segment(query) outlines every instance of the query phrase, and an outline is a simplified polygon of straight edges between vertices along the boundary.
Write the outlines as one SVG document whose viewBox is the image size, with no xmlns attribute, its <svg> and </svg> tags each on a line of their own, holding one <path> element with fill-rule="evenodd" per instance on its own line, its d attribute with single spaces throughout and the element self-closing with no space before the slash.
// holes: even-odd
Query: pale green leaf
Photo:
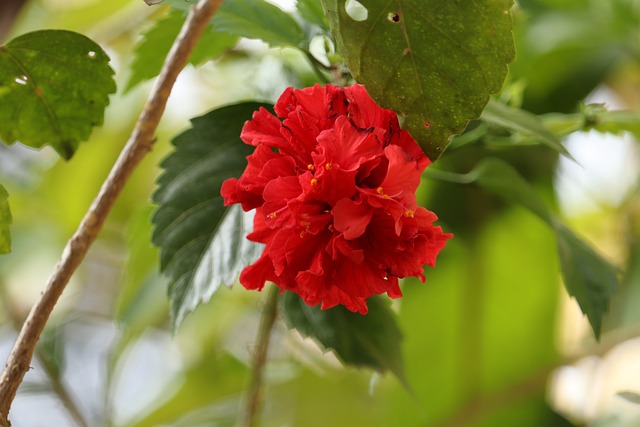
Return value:
<svg viewBox="0 0 640 427">
<path fill-rule="evenodd" d="M 25 34 L 0 47 L 0 139 L 7 144 L 18 142 L 36 148 L 50 145 L 65 159 L 70 159 L 81 141 L 88 139 L 93 127 L 102 124 L 104 111 L 109 102 L 109 94 L 114 93 L 116 88 L 112 77 L 113 71 L 108 64 L 109 58 L 99 46 L 87 37 L 73 32 L 61 30 L 44 30 Z"/>
<path fill-rule="evenodd" d="M 617 395 L 626 400 L 629 402 L 634 403 L 640 405 L 640 393 L 631 391 L 621 391 L 623 392 L 618 392 Z"/>
<path fill-rule="evenodd" d="M 366 9 L 366 19 L 350 16 L 345 7 L 346 0 L 322 0 L 327 11 L 333 34 L 351 72 L 357 81 L 364 84 L 372 97 L 383 107 L 392 109 L 402 116 L 404 128 L 408 130 L 432 160 L 437 159 L 449 143 L 452 135 L 461 133 L 470 119 L 479 117 L 491 94 L 500 90 L 507 71 L 507 64 L 514 58 L 514 49 L 510 11 L 513 0 L 478 1 L 424 0 L 364 0 L 360 2 Z"/>
</svg>

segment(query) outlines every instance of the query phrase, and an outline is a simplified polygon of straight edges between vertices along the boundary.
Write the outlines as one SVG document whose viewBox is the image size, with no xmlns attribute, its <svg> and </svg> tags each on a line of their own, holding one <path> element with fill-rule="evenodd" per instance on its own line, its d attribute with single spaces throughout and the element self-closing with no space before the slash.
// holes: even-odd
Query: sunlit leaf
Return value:
<svg viewBox="0 0 640 427">
<path fill-rule="evenodd" d="M 571 158 L 570 154 L 562 144 L 560 138 L 548 129 L 539 117 L 527 111 L 511 107 L 494 100 L 490 100 L 482 114 L 482 119 L 487 122 L 507 129 L 508 130 L 534 139 L 540 143 L 549 147 L 559 153 Z"/>
<path fill-rule="evenodd" d="M 159 187 L 152 199 L 159 205 L 153 216 L 154 230 L 153 243 L 161 248 L 161 270 L 170 280 L 169 293 L 172 304 L 173 321 L 176 326 L 202 302 L 206 302 L 220 286 L 233 284 L 240 269 L 254 261 L 258 251 L 257 244 L 247 241 L 245 237 L 252 228 L 251 218 L 237 208 L 225 208 L 220 193 L 221 184 L 227 178 L 240 176 L 246 165 L 245 158 L 252 150 L 239 139 L 243 124 L 263 103 L 242 103 L 221 108 L 192 120 L 192 128 L 173 139 L 175 150 L 161 164 L 164 171 L 158 181 Z"/>
<path fill-rule="evenodd" d="M 223 2 L 213 20 L 213 26 L 216 30 L 226 32 L 235 35 L 253 39 L 260 39 L 272 46 L 281 46 L 304 47 L 306 36 L 299 24 L 286 12 L 274 5 L 264 0 L 236 0 Z"/>
<path fill-rule="evenodd" d="M 323 0 L 336 41 L 355 79 L 366 86 L 370 94 L 381 106 L 392 109 L 404 117 L 403 125 L 418 142 L 432 160 L 437 159 L 449 143 L 450 137 L 463 131 L 469 119 L 479 117 L 491 94 L 500 89 L 507 72 L 507 65 L 514 57 L 511 16 L 509 10 L 513 4 L 511 0 L 482 1 L 360 0 L 366 11 L 365 18 L 350 15 L 346 8 L 346 0 Z"/>
<path fill-rule="evenodd" d="M 9 206 L 8 199 L 9 195 L 5 188 L 0 183 L 0 254 L 5 254 L 10 252 L 11 248 L 11 239 L 9 227 L 12 221 L 12 218 Z"/>
<path fill-rule="evenodd" d="M 180 31 L 186 19 L 185 13 L 177 9 L 171 11 L 166 17 L 160 20 L 145 34 L 135 49 L 135 57 L 131 66 L 131 74 L 126 86 L 125 91 L 129 90 L 141 82 L 156 77 L 160 73 L 164 60 Z M 237 43 L 238 37 L 224 32 L 217 32 L 209 25 L 189 58 L 189 64 L 198 65 L 208 60 L 216 59 Z"/>
<path fill-rule="evenodd" d="M 368 311 L 366 315 L 351 312 L 340 305 L 327 310 L 321 310 L 319 306 L 308 306 L 296 293 L 286 292 L 283 299 L 283 307 L 285 319 L 289 327 L 298 330 L 303 336 L 313 338 L 324 350 L 331 350 L 346 364 L 355 366 L 372 368 L 380 372 L 391 371 L 406 385 L 401 348 L 402 334 L 397 324 L 395 315 L 391 310 L 387 301 L 377 296 L 367 299 Z"/>
<path fill-rule="evenodd" d="M 0 139 L 7 144 L 18 142 L 36 148 L 50 145 L 65 159 L 70 159 L 81 141 L 88 139 L 93 127 L 102 124 L 104 111 L 109 102 L 109 94 L 114 93 L 116 88 L 112 77 L 113 71 L 108 64 L 109 58 L 98 45 L 83 35 L 64 30 L 44 30 L 25 34 L 0 47 Z"/>
</svg>

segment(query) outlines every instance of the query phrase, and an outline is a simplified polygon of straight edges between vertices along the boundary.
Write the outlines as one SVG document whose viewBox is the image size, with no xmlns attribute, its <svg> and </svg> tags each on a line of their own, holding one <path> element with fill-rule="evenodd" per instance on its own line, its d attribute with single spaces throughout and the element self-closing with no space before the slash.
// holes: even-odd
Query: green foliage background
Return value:
<svg viewBox="0 0 640 427">
<path fill-rule="evenodd" d="M 554 369 L 572 360 L 570 354 L 597 350 L 586 325 L 562 315 L 570 306 L 560 280 L 555 235 L 549 227 L 526 210 L 480 188 L 436 179 L 438 171 L 468 174 L 485 156 L 497 157 L 510 163 L 555 211 L 554 177 L 559 155 L 547 146 L 531 143 L 531 135 L 517 130 L 515 137 L 488 119 L 473 123 L 433 167 L 437 172 L 426 178 L 418 198 L 440 216 L 440 226 L 455 235 L 438 260 L 438 268 L 428 271 L 426 285 L 410 279 L 403 284 L 404 298 L 393 303 L 403 335 L 404 371 L 409 390 L 393 375 L 380 376 L 367 369 L 344 369 L 332 355 L 323 355 L 316 345 L 278 323 L 271 350 L 262 426 L 455 426 L 519 427 L 587 425 L 592 426 L 637 426 L 638 411 L 623 416 L 613 408 L 590 418 L 553 412 L 548 382 Z M 303 52 L 289 48 L 259 49 L 245 45 L 223 54 L 217 61 L 185 71 L 158 135 L 158 146 L 128 184 L 103 233 L 55 313 L 40 353 L 15 405 L 15 426 L 39 425 L 28 417 L 38 408 L 55 407 L 47 412 L 49 422 L 59 426 L 76 425 L 60 404 L 60 383 L 72 391 L 68 397 L 92 426 L 234 425 L 248 376 L 248 358 L 255 335 L 262 294 L 237 287 L 219 290 L 208 304 L 200 306 L 172 335 L 166 280 L 158 275 L 159 250 L 151 246 L 151 199 L 161 160 L 171 149 L 169 140 L 189 127 L 189 119 L 222 105 L 253 99 L 273 102 L 284 86 L 312 85 L 319 76 L 309 67 L 307 45 L 325 23 L 317 14 L 317 1 L 300 0 L 300 13 L 318 25 L 294 27 L 292 39 L 271 27 L 259 29 L 272 45 L 304 45 Z M 0 147 L 0 180 L 10 195 L 12 254 L 0 257 L 0 355 L 5 356 L 15 335 L 15 323 L 23 318 L 123 145 L 150 86 L 133 86 L 145 77 L 130 72 L 139 38 L 167 15 L 168 7 L 147 7 L 142 1 L 66 2 L 35 0 L 29 1 L 7 39 L 39 28 L 63 28 L 89 35 L 111 55 L 119 90 L 110 100 L 103 127 L 97 128 L 69 162 L 61 162 L 53 152 Z M 515 14 L 516 58 L 500 98 L 537 114 L 562 112 L 573 116 L 544 116 L 549 124 L 589 127 L 578 103 L 599 85 L 606 84 L 632 108 L 640 109 L 638 32 L 640 12 L 637 0 L 521 0 Z M 603 342 L 621 331 L 638 329 L 640 288 L 638 264 L 638 191 L 634 190 L 617 206 L 605 206 L 588 216 L 566 219 L 584 237 L 627 271 L 603 328 Z M 563 339 L 562 329 L 580 330 L 574 340 Z M 209 56 L 219 57 L 220 46 L 213 46 Z M 225 13 L 239 20 L 232 7 Z M 208 55 L 200 50 L 196 64 Z M 20 164 L 20 173 L 7 166 Z M 604 394 L 591 383 L 589 390 Z"/>
</svg>

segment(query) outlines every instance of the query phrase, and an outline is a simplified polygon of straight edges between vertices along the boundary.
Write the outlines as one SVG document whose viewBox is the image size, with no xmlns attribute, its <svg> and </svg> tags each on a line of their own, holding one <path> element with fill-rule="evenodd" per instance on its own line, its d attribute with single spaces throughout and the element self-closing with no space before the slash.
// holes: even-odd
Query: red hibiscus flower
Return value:
<svg viewBox="0 0 640 427">
<path fill-rule="evenodd" d="M 401 129 L 394 113 L 375 104 L 361 84 L 344 88 L 318 85 L 300 90 L 287 88 L 275 105 L 276 117 L 263 108 L 253 114 L 252 120 L 246 122 L 240 137 L 245 143 L 256 147 L 254 153 L 247 157 L 248 166 L 240 178 L 225 181 L 221 190 L 226 205 L 241 203 L 245 211 L 256 209 L 253 232 L 247 238 L 266 245 L 261 258 L 241 272 L 240 281 L 247 289 L 261 289 L 268 280 L 283 289 L 295 292 L 309 305 L 321 304 L 323 310 L 341 304 L 352 311 L 367 313 L 366 298 L 386 292 L 392 299 L 402 296 L 397 279 L 409 276 L 419 277 L 424 282 L 423 264 L 434 266 L 437 254 L 452 235 L 433 225 L 437 215 L 416 204 L 415 194 L 422 172 L 430 161 L 407 132 Z"/>
</svg>

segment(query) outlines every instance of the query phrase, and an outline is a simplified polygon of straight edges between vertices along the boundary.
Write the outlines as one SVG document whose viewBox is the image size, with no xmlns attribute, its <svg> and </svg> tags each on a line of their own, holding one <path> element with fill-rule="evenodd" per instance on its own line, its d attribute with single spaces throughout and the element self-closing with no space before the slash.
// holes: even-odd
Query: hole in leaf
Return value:
<svg viewBox="0 0 640 427">
<path fill-rule="evenodd" d="M 401 19 L 399 14 L 395 12 L 389 12 L 389 14 L 387 16 L 387 20 L 392 23 L 399 23 Z"/>
<path fill-rule="evenodd" d="M 88 55 L 89 58 L 95 58 L 96 56 L 96 52 L 93 51 L 89 51 L 87 55 Z"/>
<path fill-rule="evenodd" d="M 361 3 L 356 0 L 347 0 L 345 4 L 345 10 L 348 16 L 355 21 L 360 22 L 365 21 L 368 17 L 368 10 Z"/>
<path fill-rule="evenodd" d="M 23 76 L 15 78 L 14 81 L 19 84 L 22 85 L 27 85 L 27 80 L 28 80 L 27 76 L 24 76 L 23 74 Z"/>
</svg>

